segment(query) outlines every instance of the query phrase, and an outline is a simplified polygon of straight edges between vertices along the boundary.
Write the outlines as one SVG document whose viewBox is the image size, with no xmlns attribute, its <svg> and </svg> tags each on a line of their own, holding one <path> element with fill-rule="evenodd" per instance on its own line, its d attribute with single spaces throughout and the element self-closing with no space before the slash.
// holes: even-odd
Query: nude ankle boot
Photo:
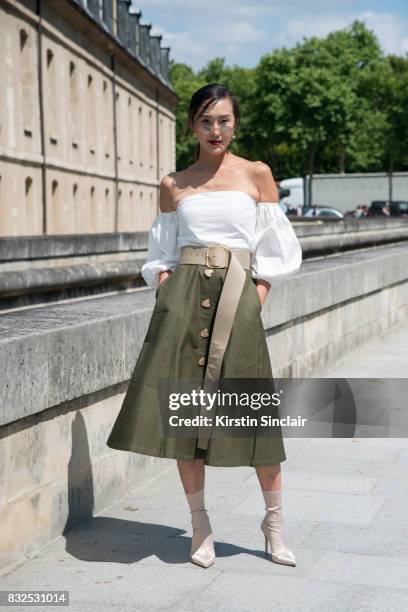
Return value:
<svg viewBox="0 0 408 612">
<path fill-rule="evenodd" d="M 185 493 L 190 507 L 193 532 L 192 539 L 192 543 L 190 557 L 193 562 L 201 566 L 206 568 L 213 564 L 215 560 L 215 555 L 211 525 L 204 503 L 204 488 L 192 493 Z"/>
<path fill-rule="evenodd" d="M 296 565 L 296 560 L 292 551 L 285 545 L 283 540 L 282 519 L 281 490 L 273 491 L 266 491 L 262 491 L 264 497 L 266 508 L 266 514 L 262 521 L 261 526 L 265 539 L 265 555 L 267 555 L 268 547 L 268 541 L 271 548 L 271 552 L 272 560 L 277 563 L 294 566 Z"/>
</svg>

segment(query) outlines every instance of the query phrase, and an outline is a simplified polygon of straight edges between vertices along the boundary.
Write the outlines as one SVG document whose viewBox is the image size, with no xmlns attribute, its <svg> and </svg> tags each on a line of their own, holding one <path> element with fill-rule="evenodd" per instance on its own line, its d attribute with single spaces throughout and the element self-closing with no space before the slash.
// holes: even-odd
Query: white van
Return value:
<svg viewBox="0 0 408 612">
<path fill-rule="evenodd" d="M 297 178 L 284 179 L 279 182 L 280 200 L 280 204 L 285 206 L 289 208 L 296 208 L 304 205 L 304 182 L 302 177 L 295 177 Z"/>
</svg>

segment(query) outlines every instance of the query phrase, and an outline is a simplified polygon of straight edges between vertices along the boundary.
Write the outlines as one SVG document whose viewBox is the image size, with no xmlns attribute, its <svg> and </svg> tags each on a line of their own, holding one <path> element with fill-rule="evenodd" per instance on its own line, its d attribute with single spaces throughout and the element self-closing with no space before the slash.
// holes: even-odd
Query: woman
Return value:
<svg viewBox="0 0 408 612">
<path fill-rule="evenodd" d="M 148 285 L 156 289 L 156 301 L 149 327 L 122 406 L 107 443 L 110 447 L 149 455 L 176 459 L 183 487 L 190 507 L 193 532 L 190 559 L 201 567 L 209 567 L 215 560 L 213 537 L 204 501 L 205 466 L 254 466 L 265 501 L 266 513 L 261 524 L 265 540 L 265 554 L 270 543 L 273 562 L 296 565 L 294 554 L 284 545 L 282 533 L 281 482 L 280 462 L 286 459 L 281 432 L 274 438 L 257 436 L 217 438 L 206 428 L 198 427 L 196 436 L 188 438 L 165 436 L 159 427 L 160 415 L 157 398 L 158 379 L 198 379 L 209 385 L 223 378 L 272 378 L 272 370 L 260 312 L 274 278 L 296 272 L 301 265 L 302 255 L 300 246 L 291 224 L 278 204 L 278 193 L 270 168 L 261 161 L 251 162 L 228 151 L 228 147 L 241 118 L 236 99 L 226 87 L 216 83 L 204 86 L 194 93 L 189 106 L 187 126 L 198 140 L 197 160 L 187 169 L 164 176 L 160 184 L 160 211 L 150 228 L 147 259 L 141 271 Z"/>
</svg>

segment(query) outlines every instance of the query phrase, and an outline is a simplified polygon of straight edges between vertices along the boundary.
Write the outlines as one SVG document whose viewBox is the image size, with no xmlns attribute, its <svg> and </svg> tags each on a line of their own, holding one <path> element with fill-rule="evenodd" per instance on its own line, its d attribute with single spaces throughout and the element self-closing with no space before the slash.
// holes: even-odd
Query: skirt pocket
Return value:
<svg viewBox="0 0 408 612">
<path fill-rule="evenodd" d="M 169 287 L 167 286 L 171 285 L 171 281 L 174 281 L 174 278 L 178 268 L 177 268 L 163 281 L 161 281 L 156 289 L 155 295 L 157 300 L 159 294 L 164 287 Z"/>
</svg>

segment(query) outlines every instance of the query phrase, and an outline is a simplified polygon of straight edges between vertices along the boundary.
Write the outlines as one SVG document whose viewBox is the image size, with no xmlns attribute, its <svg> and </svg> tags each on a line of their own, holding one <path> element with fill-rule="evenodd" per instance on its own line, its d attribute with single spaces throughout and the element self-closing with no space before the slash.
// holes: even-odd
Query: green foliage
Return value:
<svg viewBox="0 0 408 612">
<path fill-rule="evenodd" d="M 188 105 L 195 90 L 210 82 L 218 82 L 227 86 L 238 99 L 241 110 L 241 120 L 230 148 L 234 153 L 254 160 L 260 159 L 270 164 L 276 179 L 320 172 L 355 172 L 408 169 L 408 57 L 385 56 L 374 33 L 367 28 L 363 22 L 356 20 L 348 27 L 331 33 L 324 38 L 310 37 L 290 49 L 283 48 L 264 54 L 254 69 L 225 66 L 225 58 L 215 57 L 196 73 L 187 64 L 170 63 L 170 79 L 180 99 L 176 110 L 177 128 L 177 169 L 186 167 L 195 161 L 196 139 L 191 135 L 184 136 Z"/>
</svg>

